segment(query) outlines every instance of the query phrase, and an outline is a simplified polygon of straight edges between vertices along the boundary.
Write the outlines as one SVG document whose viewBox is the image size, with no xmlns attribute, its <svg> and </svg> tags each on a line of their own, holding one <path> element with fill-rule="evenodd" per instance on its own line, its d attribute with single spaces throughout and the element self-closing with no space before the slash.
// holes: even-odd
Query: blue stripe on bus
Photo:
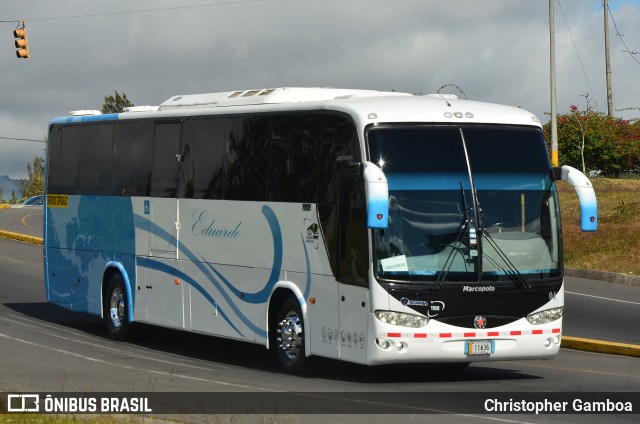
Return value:
<svg viewBox="0 0 640 424">
<path fill-rule="evenodd" d="M 163 272 L 187 282 L 193 287 L 197 289 L 213 306 L 218 306 L 217 310 L 225 320 L 238 334 L 244 338 L 246 338 L 239 329 L 235 326 L 213 298 L 198 282 L 183 272 L 169 265 L 147 257 L 138 257 L 138 264 L 139 266 L 158 271 Z"/>
<path fill-rule="evenodd" d="M 234 288 L 232 284 L 217 271 L 213 266 L 209 265 L 216 274 L 236 296 L 245 302 L 253 304 L 265 303 L 271 294 L 273 288 L 279 280 L 282 266 L 283 253 L 282 242 L 282 236 L 280 227 L 276 216 L 272 209 L 264 204 L 262 211 L 269 225 L 272 235 L 274 247 L 274 256 L 272 264 L 270 277 L 262 289 L 255 293 L 243 293 Z"/>
<path fill-rule="evenodd" d="M 89 122 L 108 121 L 119 120 L 119 114 L 115 113 L 110 114 L 93 115 L 77 116 L 72 116 L 55 118 L 50 121 L 50 124 L 65 124 L 76 123 Z"/>
<path fill-rule="evenodd" d="M 180 243 L 179 246 L 181 252 L 199 269 L 225 300 L 233 311 L 244 324 L 257 334 L 266 337 L 266 331 L 255 326 L 248 317 L 243 314 L 227 293 L 223 289 L 215 278 L 205 267 L 201 261 L 203 260 L 192 253 L 187 247 Z M 135 222 L 137 228 L 145 229 L 147 224 L 152 234 L 165 240 L 175 245 L 177 241 L 175 237 L 156 224 L 136 214 Z M 227 282 L 230 289 L 239 293 L 231 284 Z M 140 257 L 137 262 L 141 264 Z M 143 261 L 145 264 L 150 262 Z M 164 266 L 170 268 L 172 267 Z"/>
<path fill-rule="evenodd" d="M 469 174 L 441 173 L 426 173 L 400 174 L 386 174 L 389 186 L 389 190 L 460 190 L 460 185 L 462 182 L 463 190 L 470 190 Z M 475 186 L 477 190 L 542 190 L 549 189 L 551 182 L 547 174 L 497 173 L 487 174 L 483 173 L 473 174 Z"/>
<path fill-rule="evenodd" d="M 164 229 L 139 215 L 135 215 L 135 224 L 137 228 L 143 229 L 148 228 L 152 234 L 174 245 L 178 244 L 180 250 L 186 258 L 193 262 L 221 294 L 238 317 L 248 327 L 261 337 L 267 337 L 267 331 L 257 327 L 246 317 L 219 284 L 218 279 L 240 300 L 246 303 L 255 304 L 266 303 L 275 285 L 279 280 L 282 266 L 283 252 L 281 231 L 278 220 L 273 210 L 265 204 L 261 210 L 269 225 L 272 234 L 274 246 L 274 255 L 270 277 L 262 289 L 255 293 L 244 293 L 239 290 L 216 269 L 212 264 L 206 263 L 201 255 L 196 255 L 183 244 L 177 241 L 175 237 Z M 305 248 L 307 267 L 307 284 L 306 293 L 310 292 L 310 266 L 307 253 Z M 210 269 L 218 278 L 217 280 L 206 267 Z"/>
</svg>

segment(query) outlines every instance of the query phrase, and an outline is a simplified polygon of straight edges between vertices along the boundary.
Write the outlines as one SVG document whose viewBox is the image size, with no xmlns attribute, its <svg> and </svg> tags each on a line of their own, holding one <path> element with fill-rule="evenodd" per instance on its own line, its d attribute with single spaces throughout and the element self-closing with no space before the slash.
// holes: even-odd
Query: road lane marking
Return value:
<svg viewBox="0 0 640 424">
<path fill-rule="evenodd" d="M 3 256 L 0 256 L 0 259 L 3 260 L 24 265 L 33 266 L 39 266 L 41 265 L 36 263 L 30 262 L 28 262 L 16 259 Z"/>
<path fill-rule="evenodd" d="M 121 368 L 128 370 L 154 374 L 165 376 L 174 379 L 178 378 L 212 384 L 214 384 L 258 391 L 281 392 L 281 390 L 276 390 L 262 387 L 245 385 L 216 380 L 178 374 L 174 372 L 168 372 L 132 366 L 105 360 L 94 357 L 81 354 L 67 350 L 32 342 L 28 340 L 10 336 L 0 332 L 0 337 L 29 345 L 37 348 L 50 350 L 59 353 L 94 362 Z"/>
<path fill-rule="evenodd" d="M 30 225 L 26 222 L 27 218 L 31 217 L 32 216 L 41 215 L 39 214 L 33 213 L 24 216 L 21 221 L 24 226 L 31 229 L 35 229 L 34 227 Z"/>
<path fill-rule="evenodd" d="M 94 362 L 130 370 L 155 374 L 169 377 L 173 379 L 178 378 L 207 383 L 210 383 L 246 389 L 269 392 L 280 393 L 285 393 L 281 390 L 271 389 L 263 387 L 244 385 L 222 381 L 189 376 L 126 365 L 105 360 L 49 346 L 10 336 L 0 332 L 0 337 L 29 345 L 38 348 L 51 350 L 59 353 Z M 467 414 L 462 414 L 452 411 L 412 406 L 383 403 L 385 406 L 396 407 L 420 411 L 424 413 L 444 413 L 468 417 L 490 421 L 521 424 L 532 424 L 525 421 L 518 421 L 494 417 L 488 417 L 483 415 Z M 316 393 L 307 393 L 308 396 L 327 397 L 331 398 L 331 392 L 318 392 Z M 359 402 L 380 404 L 380 402 L 373 402 L 361 400 Z"/>
<path fill-rule="evenodd" d="M 233 367 L 220 365 L 216 363 L 206 362 L 213 367 L 204 367 L 182 363 L 178 363 L 167 360 L 149 357 L 148 354 L 155 351 L 148 349 L 142 349 L 135 346 L 127 345 L 128 348 L 138 350 L 145 355 L 139 355 L 131 353 L 122 349 L 123 344 L 114 343 L 118 348 L 109 346 L 106 344 L 102 344 L 70 338 L 44 331 L 43 327 L 47 327 L 55 330 L 72 334 L 72 335 L 86 338 L 90 340 L 95 340 L 92 337 L 59 327 L 19 317 L 14 316 L 14 318 L 30 322 L 38 323 L 38 325 L 28 324 L 12 319 L 0 317 L 0 321 L 5 321 L 42 331 L 45 335 L 102 349 L 113 351 L 122 354 L 127 354 L 133 358 L 153 361 L 170 365 L 177 365 L 189 368 L 206 371 L 216 372 L 217 368 L 224 369 L 235 369 Z M 181 359 L 185 357 L 179 356 Z M 170 354 L 175 357 L 176 355 Z"/>
<path fill-rule="evenodd" d="M 627 377 L 636 378 L 640 379 L 640 375 L 636 374 L 617 373 L 594 370 L 575 368 L 570 368 L 554 366 L 544 365 L 535 364 L 531 362 L 522 362 L 521 365 L 523 367 L 548 369 L 562 371 L 566 371 L 582 373 L 599 375 L 619 377 Z M 638 361 L 635 358 L 629 357 L 616 356 L 616 358 L 626 358 L 632 361 Z M 586 353 L 597 354 L 601 353 L 586 352 Z"/>
<path fill-rule="evenodd" d="M 564 292 L 567 294 L 571 294 L 575 295 L 589 297 L 604 300 L 612 301 L 616 302 L 625 303 L 636 305 L 640 305 L 640 303 L 622 300 L 603 297 L 592 295 L 586 294 L 567 291 Z"/>
</svg>

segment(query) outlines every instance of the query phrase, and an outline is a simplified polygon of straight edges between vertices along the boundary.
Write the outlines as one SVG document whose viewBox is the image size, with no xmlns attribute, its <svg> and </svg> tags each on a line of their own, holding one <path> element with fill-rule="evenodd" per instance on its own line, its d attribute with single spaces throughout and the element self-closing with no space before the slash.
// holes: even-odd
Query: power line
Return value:
<svg viewBox="0 0 640 424">
<path fill-rule="evenodd" d="M 23 138 L 9 137 L 0 136 L 0 140 L 19 141 L 28 141 L 33 142 L 46 143 L 46 141 L 44 140 L 39 140 Z"/>
<path fill-rule="evenodd" d="M 589 81 L 588 77 L 579 52 L 573 37 L 565 15 L 561 4 L 559 0 L 557 0 L 561 11 L 562 16 L 568 31 L 575 51 L 578 57 L 578 59 L 591 94 L 592 94 L 597 111 L 599 108 L 595 97 L 594 92 Z"/>
<path fill-rule="evenodd" d="M 44 21 L 51 20 L 74 19 L 93 17 L 109 16 L 129 14 L 147 13 L 156 12 L 177 10 L 197 8 L 201 8 L 222 6 L 261 2 L 266 0 L 238 0 L 236 1 L 229 1 L 187 6 L 180 6 L 160 8 L 125 11 L 110 12 L 90 14 L 48 17 L 25 19 L 25 21 Z M 1 22 L 16 22 L 19 20 L 13 20 L 11 21 L 0 21 Z"/>
<path fill-rule="evenodd" d="M 617 34 L 626 50 L 622 50 L 625 52 L 629 53 L 629 54 L 633 60 L 640 64 L 640 61 L 633 55 L 639 52 L 632 51 L 626 44 L 623 38 L 623 37 L 619 31 L 616 23 L 610 8 L 608 6 L 608 11 L 614 25 Z"/>
</svg>

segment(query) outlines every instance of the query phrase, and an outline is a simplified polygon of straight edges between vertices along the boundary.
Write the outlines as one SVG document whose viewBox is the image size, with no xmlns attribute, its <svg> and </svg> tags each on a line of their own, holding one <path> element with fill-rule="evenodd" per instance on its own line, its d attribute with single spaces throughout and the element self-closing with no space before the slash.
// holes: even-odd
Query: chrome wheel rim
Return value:
<svg viewBox="0 0 640 424">
<path fill-rule="evenodd" d="M 110 308 L 110 317 L 113 327 L 120 328 L 124 320 L 125 306 L 124 294 L 120 288 L 116 287 L 113 291 L 111 295 L 109 304 Z"/>
<path fill-rule="evenodd" d="M 288 359 L 295 360 L 300 353 L 302 342 L 303 331 L 301 319 L 296 312 L 290 311 L 278 325 L 278 339 L 277 337 L 278 348 L 282 350 Z"/>
</svg>

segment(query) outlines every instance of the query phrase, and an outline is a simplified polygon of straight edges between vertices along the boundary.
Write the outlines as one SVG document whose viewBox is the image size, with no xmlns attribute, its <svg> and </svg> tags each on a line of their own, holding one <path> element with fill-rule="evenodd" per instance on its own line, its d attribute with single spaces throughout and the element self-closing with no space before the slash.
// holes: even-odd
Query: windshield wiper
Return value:
<svg viewBox="0 0 640 424">
<path fill-rule="evenodd" d="M 485 238 L 501 259 L 507 265 L 508 269 L 502 266 L 496 261 L 488 255 L 485 254 L 486 250 L 483 253 L 483 258 L 485 258 L 495 266 L 501 269 L 511 279 L 518 284 L 524 289 L 530 289 L 531 287 L 518 270 L 517 268 L 510 260 L 504 252 L 498 245 L 487 230 L 483 228 L 480 230 L 482 234 L 486 236 Z"/>
<path fill-rule="evenodd" d="M 457 237 L 454 243 L 451 247 L 451 250 L 443 266 L 443 270 L 438 275 L 435 282 L 435 289 L 439 290 L 441 286 L 444 282 L 449 270 L 453 264 L 453 258 L 455 253 L 462 254 L 464 258 L 464 253 L 460 252 L 460 249 L 456 247 L 461 242 L 467 231 L 470 225 L 467 212 L 467 206 L 462 181 L 460 181 L 460 190 L 462 199 L 463 211 L 463 219 L 460 224 Z"/>
</svg>

